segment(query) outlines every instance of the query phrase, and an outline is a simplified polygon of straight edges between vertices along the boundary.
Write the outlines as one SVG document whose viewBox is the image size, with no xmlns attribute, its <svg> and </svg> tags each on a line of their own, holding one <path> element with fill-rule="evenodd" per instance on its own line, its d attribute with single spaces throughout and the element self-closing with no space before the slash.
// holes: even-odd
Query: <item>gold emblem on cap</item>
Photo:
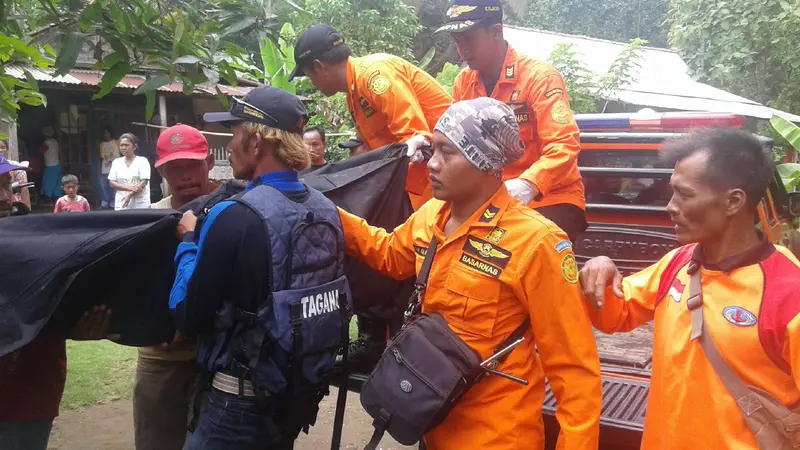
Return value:
<svg viewBox="0 0 800 450">
<path fill-rule="evenodd" d="M 461 15 L 475 10 L 478 6 L 462 5 L 452 5 L 448 10 L 446 14 L 450 18 L 455 18 Z"/>
<path fill-rule="evenodd" d="M 243 110 L 244 114 L 264 120 L 265 119 L 264 115 L 260 112 L 246 105 L 245 105 Z"/>
<path fill-rule="evenodd" d="M 551 112 L 551 116 L 554 121 L 561 124 L 565 124 L 569 122 L 571 118 L 571 112 L 566 104 L 563 100 L 558 100 L 553 106 Z"/>
</svg>

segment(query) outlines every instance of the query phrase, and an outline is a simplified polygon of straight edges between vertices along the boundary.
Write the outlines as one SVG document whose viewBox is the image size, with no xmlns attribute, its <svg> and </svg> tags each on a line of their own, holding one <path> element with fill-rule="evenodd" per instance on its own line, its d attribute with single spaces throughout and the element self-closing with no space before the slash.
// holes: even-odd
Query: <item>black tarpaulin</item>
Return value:
<svg viewBox="0 0 800 450">
<path fill-rule="evenodd" d="M 167 307 L 174 274 L 173 259 L 178 242 L 174 232 L 181 213 L 168 210 L 135 210 L 116 212 L 105 211 L 71 214 L 46 214 L 0 219 L 0 357 L 30 342 L 44 326 L 68 329 L 82 313 L 95 305 L 106 304 L 112 309 L 112 332 L 120 334 L 124 345 L 146 346 L 170 341 L 175 330 Z M 390 229 L 404 221 L 411 214 L 411 207 L 404 189 L 407 164 L 404 145 L 393 145 L 329 166 L 304 176 L 305 183 L 321 191 L 344 209 L 366 218 L 371 224 Z M 379 275 L 361 263 L 351 260 L 347 265 L 356 303 L 361 305 L 378 303 L 396 295 L 402 284 Z M 225 184 L 213 196 L 199 199 L 186 207 L 199 215 L 213 204 L 240 191 L 242 185 Z"/>
</svg>

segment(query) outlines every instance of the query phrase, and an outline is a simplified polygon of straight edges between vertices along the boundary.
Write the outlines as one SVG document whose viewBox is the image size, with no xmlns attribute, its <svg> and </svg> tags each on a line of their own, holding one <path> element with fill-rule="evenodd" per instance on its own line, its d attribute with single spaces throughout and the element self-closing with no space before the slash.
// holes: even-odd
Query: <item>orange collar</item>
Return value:
<svg viewBox="0 0 800 450">
<path fill-rule="evenodd" d="M 503 184 L 491 198 L 479 208 L 475 212 L 465 223 L 461 225 L 449 239 L 445 239 L 444 228 L 446 223 L 450 216 L 451 205 L 449 202 L 443 203 L 436 215 L 436 219 L 434 227 L 434 233 L 440 242 L 457 239 L 463 235 L 467 234 L 471 228 L 495 227 L 503 214 L 505 213 L 512 198 Z"/>
</svg>

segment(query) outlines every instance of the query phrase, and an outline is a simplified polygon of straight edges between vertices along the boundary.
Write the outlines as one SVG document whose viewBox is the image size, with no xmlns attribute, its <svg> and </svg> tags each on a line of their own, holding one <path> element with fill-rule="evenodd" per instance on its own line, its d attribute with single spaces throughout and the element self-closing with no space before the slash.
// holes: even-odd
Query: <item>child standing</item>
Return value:
<svg viewBox="0 0 800 450">
<path fill-rule="evenodd" d="M 66 194 L 59 199 L 55 204 L 54 213 L 69 212 L 81 212 L 90 211 L 90 206 L 87 200 L 78 194 L 79 182 L 78 178 L 74 175 L 69 174 L 62 178 L 62 188 Z"/>
</svg>

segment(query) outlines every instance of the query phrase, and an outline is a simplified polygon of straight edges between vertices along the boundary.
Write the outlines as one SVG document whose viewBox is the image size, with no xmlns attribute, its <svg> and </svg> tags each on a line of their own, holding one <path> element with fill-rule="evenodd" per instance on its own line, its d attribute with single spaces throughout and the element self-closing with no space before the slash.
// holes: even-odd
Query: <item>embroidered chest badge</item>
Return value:
<svg viewBox="0 0 800 450">
<path fill-rule="evenodd" d="M 686 285 L 680 282 L 679 280 L 675 279 L 672 284 L 668 292 L 668 297 L 672 300 L 677 303 L 681 301 L 682 296 L 685 289 Z"/>
<path fill-rule="evenodd" d="M 757 319 L 755 315 L 749 311 L 739 306 L 729 306 L 724 308 L 722 313 L 723 317 L 731 323 L 738 326 L 747 327 L 755 325 L 757 323 Z"/>
</svg>

